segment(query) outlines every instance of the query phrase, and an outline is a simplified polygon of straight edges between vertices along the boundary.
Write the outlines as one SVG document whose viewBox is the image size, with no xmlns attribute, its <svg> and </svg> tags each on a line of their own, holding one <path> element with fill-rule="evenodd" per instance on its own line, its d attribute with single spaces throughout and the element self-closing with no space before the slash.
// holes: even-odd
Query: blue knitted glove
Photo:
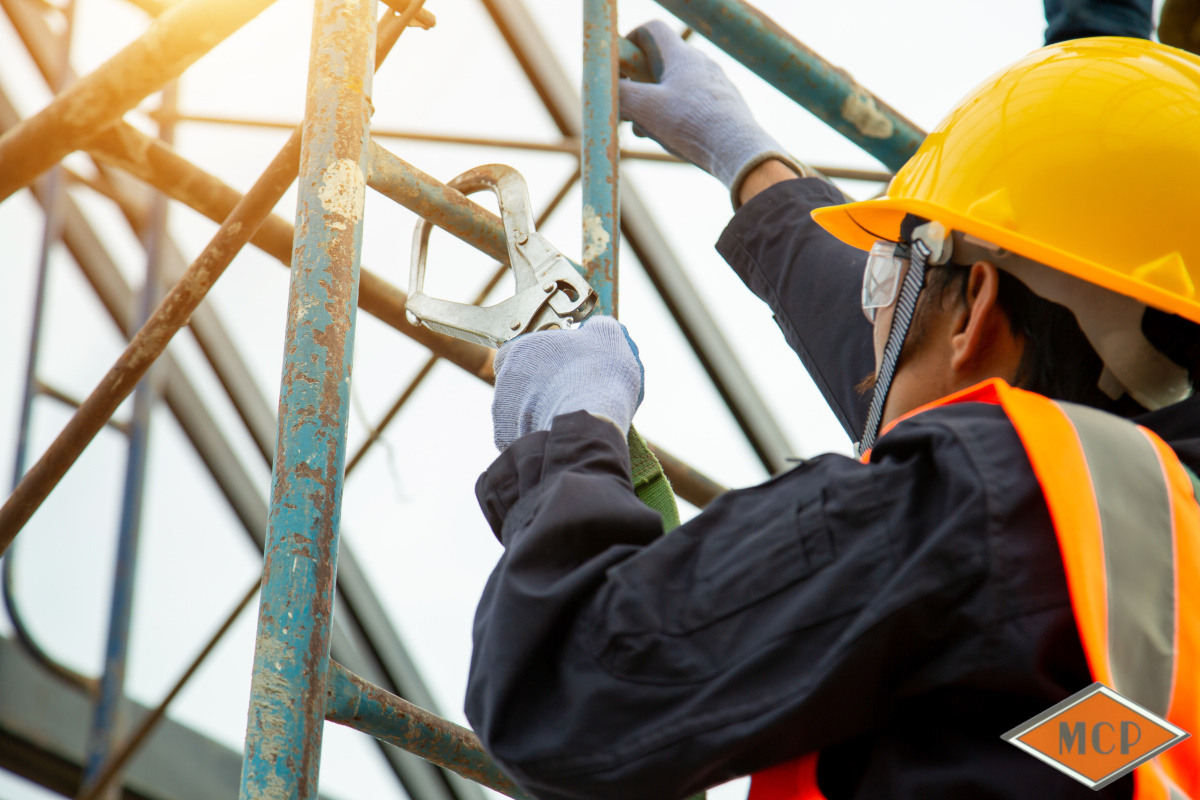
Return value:
<svg viewBox="0 0 1200 800">
<path fill-rule="evenodd" d="M 610 317 L 593 316 L 577 329 L 535 332 L 522 335 L 503 345 L 497 353 L 494 363 L 496 379 L 492 410 L 495 444 L 502 452 L 519 437 L 534 431 L 548 430 L 554 417 L 575 411 L 583 410 L 611 421 L 627 435 L 634 413 L 644 397 L 644 373 L 637 348 L 622 325 Z"/>
<path fill-rule="evenodd" d="M 662 21 L 654 20 L 632 31 L 628 37 L 645 52 L 658 83 L 642 83 L 623 78 L 619 81 L 621 117 L 634 123 L 635 134 L 652 138 L 673 154 L 696 165 L 718 178 L 731 192 L 737 205 L 736 191 L 745 175 L 754 167 L 773 157 L 792 163 L 781 146 L 758 125 L 742 97 L 717 64 L 696 49 L 689 46 Z"/>
</svg>

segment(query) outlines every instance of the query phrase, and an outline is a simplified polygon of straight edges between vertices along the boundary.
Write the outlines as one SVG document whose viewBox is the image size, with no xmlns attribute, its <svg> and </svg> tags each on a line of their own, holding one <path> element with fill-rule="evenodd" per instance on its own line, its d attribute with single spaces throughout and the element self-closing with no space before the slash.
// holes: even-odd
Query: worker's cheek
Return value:
<svg viewBox="0 0 1200 800">
<path fill-rule="evenodd" d="M 875 374 L 878 375 L 894 314 L 897 298 L 890 306 L 879 308 L 876 312 L 873 333 L 873 339 L 875 359 Z M 896 279 L 898 287 L 902 287 L 908 272 L 908 262 L 905 261 L 897 274 Z"/>
<path fill-rule="evenodd" d="M 875 373 L 878 374 L 892 321 L 894 312 L 894 305 L 890 307 L 879 309 L 874 323 L 873 338 L 875 361 Z"/>
</svg>

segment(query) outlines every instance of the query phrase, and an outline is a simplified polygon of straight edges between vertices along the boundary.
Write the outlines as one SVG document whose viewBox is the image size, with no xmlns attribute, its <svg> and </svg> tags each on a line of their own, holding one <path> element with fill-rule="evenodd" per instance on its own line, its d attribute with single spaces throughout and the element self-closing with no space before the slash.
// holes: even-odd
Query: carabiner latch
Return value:
<svg viewBox="0 0 1200 800">
<path fill-rule="evenodd" d="M 464 340 L 497 348 L 520 333 L 564 327 L 582 321 L 594 308 L 598 297 L 565 256 L 534 230 L 527 187 L 521 174 L 507 165 L 492 164 L 475 168 L 451 180 L 448 185 L 465 194 L 491 189 L 497 196 L 516 288 L 514 296 L 492 306 L 482 307 L 431 297 L 423 292 L 429 234 L 432 226 L 425 218 L 419 219 L 415 229 L 406 316 L 409 322 Z"/>
</svg>

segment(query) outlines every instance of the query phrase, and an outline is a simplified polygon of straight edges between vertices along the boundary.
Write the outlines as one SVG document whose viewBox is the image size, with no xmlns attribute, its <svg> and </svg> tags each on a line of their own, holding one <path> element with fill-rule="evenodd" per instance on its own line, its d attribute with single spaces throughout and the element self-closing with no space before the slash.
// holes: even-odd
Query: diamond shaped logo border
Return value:
<svg viewBox="0 0 1200 800">
<path fill-rule="evenodd" d="M 1094 790 L 1099 790 L 1131 772 L 1139 766 L 1188 738 L 1191 734 L 1121 695 L 1100 682 L 1095 682 L 1002 735 L 1002 739 Z M 1098 781 L 1094 781 L 1021 741 L 1019 737 L 1027 733 L 1049 719 L 1099 693 L 1103 694 L 1134 712 L 1156 723 L 1174 734 L 1173 738 L 1134 760 Z"/>
</svg>

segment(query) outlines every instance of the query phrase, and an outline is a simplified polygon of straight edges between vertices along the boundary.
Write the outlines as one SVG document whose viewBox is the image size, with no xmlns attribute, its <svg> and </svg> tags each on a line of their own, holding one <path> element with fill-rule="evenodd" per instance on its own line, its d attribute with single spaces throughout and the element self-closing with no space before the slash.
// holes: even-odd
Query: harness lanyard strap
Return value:
<svg viewBox="0 0 1200 800">
<path fill-rule="evenodd" d="M 860 455 L 873 447 L 879 431 L 880 422 L 896 366 L 915 312 L 917 300 L 924 285 L 926 267 L 931 251 L 924 241 L 918 239 L 911 246 L 910 266 L 903 282 L 893 314 L 888 336 L 881 361 L 862 439 L 856 446 L 856 454 Z"/>
<path fill-rule="evenodd" d="M 668 533 L 680 524 L 680 518 L 673 490 L 659 462 L 635 428 L 631 427 L 627 439 L 630 454 L 632 478 L 636 494 L 643 503 L 660 514 L 663 520 L 664 533 Z"/>
</svg>

